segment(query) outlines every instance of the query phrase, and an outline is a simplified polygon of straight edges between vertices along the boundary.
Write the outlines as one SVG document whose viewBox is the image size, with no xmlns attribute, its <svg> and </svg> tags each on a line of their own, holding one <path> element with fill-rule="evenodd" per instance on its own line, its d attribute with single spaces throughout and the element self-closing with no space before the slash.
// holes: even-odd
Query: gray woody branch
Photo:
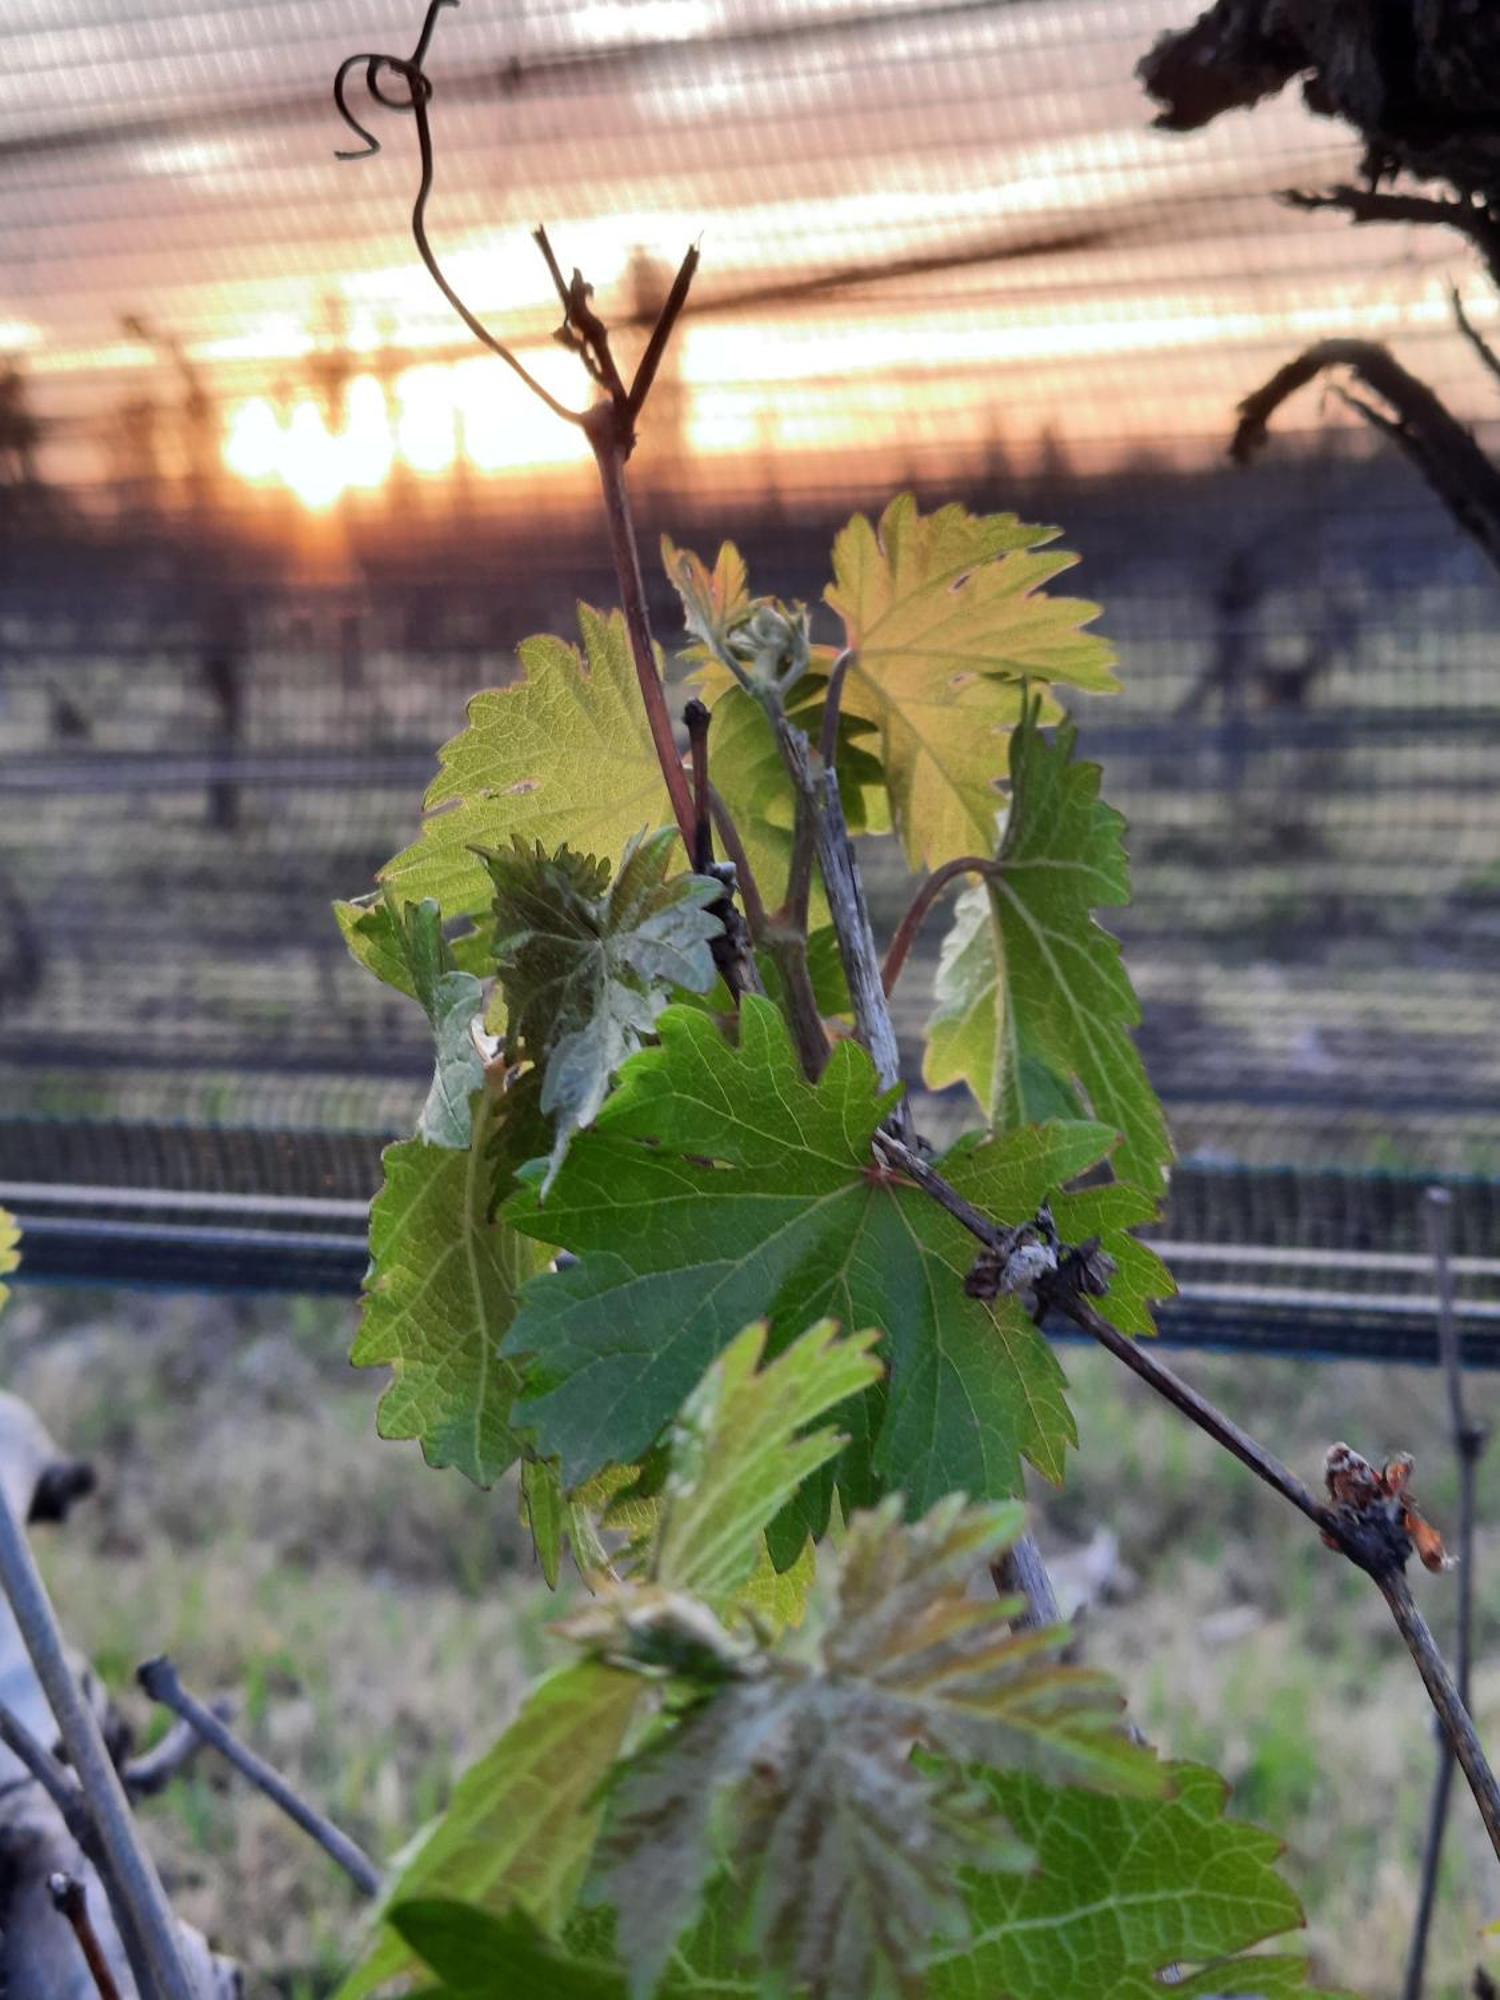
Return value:
<svg viewBox="0 0 1500 2000">
<path fill-rule="evenodd" d="M 144 1847 L 97 1720 L 75 1680 L 53 1610 L 9 1497 L 0 1481 L 0 1581 L 62 1737 L 96 1835 L 101 1868 L 142 1995 L 154 2000 L 199 2000 L 199 1990 L 186 1969 L 178 1929 L 153 1864 Z"/>
</svg>

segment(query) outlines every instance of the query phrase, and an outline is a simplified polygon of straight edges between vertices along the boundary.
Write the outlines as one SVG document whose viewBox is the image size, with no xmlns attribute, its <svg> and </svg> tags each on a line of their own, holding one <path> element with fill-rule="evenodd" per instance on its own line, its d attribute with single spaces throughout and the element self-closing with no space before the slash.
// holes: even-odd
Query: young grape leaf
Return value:
<svg viewBox="0 0 1500 2000">
<path fill-rule="evenodd" d="M 1300 1904 L 1274 1868 L 1281 1844 L 1257 1828 L 1223 1818 L 1228 1788 L 1218 1774 L 1197 1765 L 1175 1764 L 1166 1768 L 1170 1792 L 1150 1800 L 1048 1785 L 1021 1773 L 982 1774 L 980 1780 L 998 1810 L 1035 1852 L 1036 1865 L 1027 1875 L 970 1877 L 967 1892 L 974 1934 L 963 1950 L 939 1955 L 926 1976 L 930 2000 L 1056 2000 L 1157 2000 L 1164 1991 L 1198 2000 L 1214 1996 L 1260 1996 L 1260 2000 L 1314 2000 L 1304 1958 L 1241 1956 L 1249 1947 L 1303 1924 Z"/>
<path fill-rule="evenodd" d="M 582 604 L 578 607 L 584 654 L 561 639 L 545 636 L 528 639 L 518 648 L 524 678 L 511 687 L 479 694 L 469 703 L 467 728 L 440 751 L 441 771 L 426 795 L 422 836 L 381 870 L 381 879 L 407 900 L 432 896 L 447 917 L 481 912 L 488 900 L 489 880 L 475 849 L 493 849 L 518 836 L 554 848 L 566 840 L 583 850 L 615 856 L 633 835 L 662 826 L 671 812 L 641 699 L 623 618 L 617 612 L 606 619 Z"/>
<path fill-rule="evenodd" d="M 522 1055 L 545 1071 L 540 1106 L 554 1121 L 554 1137 L 543 1193 L 554 1178 L 575 1132 L 592 1121 L 604 1100 L 611 1076 L 654 1026 L 672 987 L 706 993 L 718 978 L 710 946 L 723 926 L 707 907 L 724 893 L 711 878 L 687 873 L 666 879 L 678 837 L 675 826 L 630 840 L 613 883 L 609 863 L 562 848 L 552 854 L 517 837 L 510 848 L 485 857 L 495 890 L 495 964 L 506 1004 L 512 1057 Z"/>
<path fill-rule="evenodd" d="M 913 867 L 934 865 L 993 846 L 998 782 L 1005 774 L 1007 738 L 1023 713 L 1025 683 L 1067 684 L 1092 693 L 1114 691 L 1113 652 L 1105 640 L 1079 629 L 1098 614 L 1093 604 L 1041 594 L 1040 586 L 1077 559 L 1066 551 L 1037 552 L 1059 531 L 1023 523 L 1010 514 L 976 517 L 954 504 L 924 518 L 911 495 L 892 500 L 876 526 L 857 515 L 834 542 L 834 580 L 824 595 L 843 620 L 854 662 L 845 691 L 845 706 L 877 723 L 892 815 Z"/>
<path fill-rule="evenodd" d="M 592 1661 L 583 1661 L 551 1675 L 533 1690 L 514 1722 L 491 1750 L 460 1779 L 447 1810 L 403 1869 L 386 1898 L 391 1911 L 419 1899 L 451 1898 L 496 1914 L 517 1907 L 548 1929 L 559 1927 L 573 1905 L 597 1837 L 602 1808 L 598 1794 L 621 1751 L 644 1694 L 643 1681 Z M 395 1931 L 385 1928 L 366 1959 L 340 1989 L 336 2000 L 361 2000 L 413 1965 L 413 1950 Z"/>
<path fill-rule="evenodd" d="M 484 1063 L 471 1031 L 483 1008 L 483 987 L 474 973 L 460 968 L 453 948 L 444 940 L 440 908 L 432 899 L 403 904 L 389 891 L 377 903 L 335 905 L 342 929 L 358 957 L 383 980 L 416 1000 L 427 1015 L 435 1036 L 435 1075 L 418 1123 L 418 1136 L 436 1147 L 467 1148 L 471 1136 L 470 1099 L 484 1082 Z"/>
<path fill-rule="evenodd" d="M 555 1585 L 565 1539 L 584 1575 L 600 1574 L 611 1560 L 599 1530 L 629 1537 L 629 1547 L 613 1551 L 614 1567 L 634 1572 L 644 1560 L 666 1589 L 692 1591 L 723 1617 L 751 1610 L 764 1629 L 779 1630 L 800 1623 L 816 1573 L 814 1546 L 804 1535 L 796 1559 L 778 1569 L 771 1560 L 764 1531 L 805 1478 L 836 1455 L 847 1440 L 828 1427 L 800 1439 L 797 1432 L 878 1378 L 881 1368 L 868 1352 L 874 1333 L 840 1341 L 833 1323 L 825 1320 L 757 1373 L 767 1340 L 763 1321 L 746 1328 L 693 1391 L 668 1435 L 660 1477 L 641 1477 L 638 1468 L 612 1467 L 569 1494 L 553 1461 L 529 1460 L 521 1471 L 526 1510 L 548 1583 Z"/>
<path fill-rule="evenodd" d="M 543 1207 L 534 1165 L 504 1212 L 512 1226 L 575 1253 L 580 1261 L 528 1285 L 505 1352 L 530 1357 L 527 1398 L 519 1414 L 572 1486 L 609 1463 L 630 1464 L 648 1448 L 708 1366 L 752 1318 L 768 1317 L 779 1345 L 822 1316 L 881 1331 L 888 1381 L 847 1403 L 839 1421 L 855 1441 L 840 1463 L 840 1482 L 851 1505 L 900 1487 L 917 1509 L 954 1489 L 985 1498 L 1019 1491 L 1022 1456 L 1056 1480 L 1074 1433 L 1057 1361 L 1016 1298 L 984 1303 L 963 1292 L 976 1247 L 967 1232 L 926 1194 L 874 1167 L 870 1142 L 896 1095 L 879 1089 L 868 1055 L 852 1041 L 838 1045 L 817 1085 L 805 1082 L 786 1028 L 769 1002 L 746 998 L 735 1048 L 704 1013 L 673 1006 L 659 1018 L 660 1045 L 632 1056 L 593 1127 L 578 1135 Z M 1100 1125 L 1071 1125 L 960 1149 L 946 1168 L 957 1187 L 1007 1197 L 987 1210 L 1002 1222 L 1023 1223 L 1049 1195 L 1103 1156 L 1112 1136 Z"/>
<path fill-rule="evenodd" d="M 520 1378 L 514 1364 L 500 1358 L 499 1343 L 512 1320 L 521 1283 L 546 1265 L 547 1251 L 495 1218 L 498 1148 L 506 1144 L 508 1119 L 523 1120 L 526 1106 L 477 1092 L 471 1141 L 463 1152 L 411 1140 L 385 1149 L 385 1183 L 371 1208 L 370 1253 L 361 1326 L 350 1357 L 356 1366 L 390 1366 L 394 1376 L 381 1401 L 378 1428 L 386 1438 L 418 1438 L 431 1465 L 454 1466 L 479 1485 L 489 1485 L 521 1452 L 511 1413 Z"/>
<path fill-rule="evenodd" d="M 683 603 L 685 625 L 697 643 L 688 656 L 701 663 L 726 660 L 733 635 L 748 619 L 753 611 L 745 562 L 734 544 L 722 543 L 712 572 L 693 551 L 679 549 L 664 535 L 660 545 L 664 569 Z"/>
<path fill-rule="evenodd" d="M 1023 1867 L 1028 1857 L 968 1780 L 969 1764 L 1037 1770 L 1153 1796 L 1162 1789 L 1159 1765 L 1123 1733 L 1118 1695 L 1104 1676 L 1056 1664 L 1066 1631 L 1012 1633 L 1007 1605 L 973 1598 L 968 1587 L 976 1565 L 1006 1547 L 1023 1528 L 1022 1507 L 970 1508 L 955 1496 L 912 1525 L 902 1522 L 899 1497 L 851 1522 L 836 1597 L 811 1664 L 765 1655 L 711 1689 L 635 1758 L 616 1782 L 599 1854 L 601 1891 L 616 1911 L 616 1940 L 637 2000 L 654 1992 L 717 1864 L 732 1863 L 752 1942 L 764 1965 L 816 2000 L 873 2000 L 890 1991 L 919 1992 L 921 1967 L 935 1938 L 962 1936 L 967 1924 L 959 1868 Z"/>
<path fill-rule="evenodd" d="M 683 1406 L 668 1440 L 669 1470 L 663 1496 L 664 1516 L 654 1552 L 653 1575 L 665 1587 L 692 1592 L 722 1614 L 755 1572 L 764 1554 L 764 1530 L 807 1479 L 848 1441 L 828 1426 L 800 1436 L 812 1422 L 876 1382 L 882 1370 L 868 1351 L 879 1336 L 871 1331 L 840 1340 L 834 1322 L 824 1319 L 762 1367 L 767 1331 L 764 1321 L 748 1326 L 710 1367 Z"/>
<path fill-rule="evenodd" d="M 1080 1103 L 1122 1136 L 1111 1164 L 1116 1177 L 1159 1197 L 1171 1153 L 1163 1113 L 1129 1033 L 1141 1016 L 1117 942 L 1094 922 L 1093 909 L 1129 902 L 1129 881 L 1121 815 L 1099 799 L 1099 766 L 1072 761 L 1076 730 L 1061 727 L 1049 743 L 1032 714 L 1017 732 L 1012 753 L 1012 804 L 999 854 L 1000 873 L 964 893 L 942 950 L 923 1075 L 933 1089 L 964 1081 L 998 1129 L 1022 1127 L 1048 1115 L 1079 1115 Z"/>
<path fill-rule="evenodd" d="M 400 900 L 390 891 L 378 891 L 352 900 L 336 901 L 333 906 L 336 921 L 352 956 L 383 983 L 415 1000 L 420 1000 L 407 938 L 400 923 Z M 453 968 L 483 978 L 492 971 L 490 941 L 485 928 L 470 929 L 446 944 Z"/>
<path fill-rule="evenodd" d="M 659 1510 L 655 1496 L 641 1493 L 641 1467 L 615 1465 L 577 1489 L 565 1490 L 557 1462 L 528 1456 L 521 1471 L 523 1517 L 531 1531 L 544 1578 L 550 1589 L 557 1586 L 564 1546 L 570 1548 L 580 1574 L 589 1582 L 621 1560 L 621 1548 L 606 1546 L 604 1531 L 627 1538 L 626 1554 L 645 1544 L 656 1531 Z"/>
<path fill-rule="evenodd" d="M 713 781 L 740 831 L 765 907 L 774 912 L 785 902 L 796 815 L 795 795 L 764 708 L 741 684 L 737 673 L 746 670 L 735 643 L 758 607 L 773 606 L 773 600 L 750 598 L 743 560 L 731 543 L 722 545 L 712 573 L 691 551 L 679 550 L 665 537 L 662 544 L 663 563 L 682 601 L 687 629 L 697 642 L 683 653 L 697 668 L 696 686 L 711 709 L 710 762 Z M 878 804 L 883 790 L 883 773 L 866 740 L 876 733 L 872 722 L 841 706 L 837 768 L 845 817 L 852 832 L 885 830 Z M 819 737 L 832 657 L 827 648 L 812 648 L 809 666 L 782 692 L 788 719 L 816 742 Z M 821 886 L 814 883 L 814 910 L 823 911 Z"/>
<path fill-rule="evenodd" d="M 534 1550 L 548 1588 L 555 1590 L 559 1582 L 564 1544 L 573 1541 L 573 1521 L 568 1497 L 563 1491 L 557 1469 L 548 1462 L 528 1456 L 522 1461 L 520 1473 L 521 1515 L 531 1534 Z"/>
</svg>

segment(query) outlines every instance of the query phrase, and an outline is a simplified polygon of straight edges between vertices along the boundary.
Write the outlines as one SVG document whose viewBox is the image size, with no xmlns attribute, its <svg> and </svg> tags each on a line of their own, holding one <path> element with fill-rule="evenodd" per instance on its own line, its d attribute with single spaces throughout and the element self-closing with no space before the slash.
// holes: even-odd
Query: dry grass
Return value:
<svg viewBox="0 0 1500 2000">
<path fill-rule="evenodd" d="M 62 1530 L 39 1535 L 39 1550 L 69 1635 L 93 1657 L 125 1708 L 146 1727 L 160 1726 L 132 1685 L 134 1664 L 155 1651 L 170 1651 L 195 1689 L 236 1691 L 249 1739 L 376 1855 L 389 1855 L 441 1806 L 455 1773 L 487 1746 L 547 1653 L 544 1626 L 554 1607 L 535 1577 L 509 1491 L 483 1495 L 425 1467 L 413 1448 L 378 1443 L 369 1432 L 373 1385 L 343 1364 L 350 1314 L 294 1301 L 243 1309 L 215 1300 L 97 1295 L 76 1300 L 22 1295 L 0 1323 L 11 1386 L 34 1402 L 61 1440 L 96 1459 L 102 1492 Z M 360 1911 L 341 1877 L 268 1805 L 207 1760 L 148 1811 L 148 1825 L 180 1909 L 251 1968 L 251 1993 L 310 1996 L 330 1992 L 356 1938 Z"/>
<path fill-rule="evenodd" d="M 0 1323 L 7 1382 L 34 1401 L 63 1441 L 96 1457 L 104 1490 L 63 1530 L 42 1537 L 42 1556 L 68 1628 L 144 1726 L 150 1721 L 130 1681 L 137 1659 L 167 1648 L 196 1688 L 237 1690 L 250 1738 L 375 1852 L 386 1855 L 440 1806 L 457 1770 L 489 1743 L 549 1649 L 544 1627 L 556 1609 L 536 1578 L 508 1491 L 483 1496 L 369 1434 L 376 1384 L 343 1366 L 350 1313 L 315 1303 L 22 1293 Z M 1377 1997 L 1398 1991 L 1434 1753 L 1424 1701 L 1377 1598 L 1295 1519 L 1100 1353 L 1067 1350 L 1083 1446 L 1065 1494 L 1043 1497 L 1046 1534 L 1056 1546 L 1110 1523 L 1136 1585 L 1089 1620 L 1088 1655 L 1122 1675 L 1148 1733 L 1168 1752 L 1213 1760 L 1233 1779 L 1237 1808 L 1286 1835 L 1288 1871 L 1311 1911 L 1309 1940 L 1323 1979 Z M 357 1934 L 358 1912 L 333 1871 L 269 1808 L 207 1763 L 150 1810 L 150 1830 L 182 1909 L 251 1966 L 253 1994 L 325 1995 Z M 1424 1502 L 1441 1522 L 1453 1506 L 1437 1379 L 1423 1371 L 1198 1358 L 1187 1371 L 1311 1477 L 1330 1439 L 1415 1451 Z M 1467 1794 L 1459 1790 L 1434 1948 L 1434 1995 L 1464 1992 L 1500 1903 L 1500 1883 Z M 1478 1705 L 1481 1729 L 1500 1742 L 1500 1666 L 1485 1659 L 1500 1613 L 1500 1525 L 1481 1538 Z M 1441 1636 L 1451 1624 L 1452 1580 L 1420 1577 L 1416 1588 Z M 1482 1514 L 1500 1524 L 1500 1448 L 1484 1482 Z M 1473 1389 L 1480 1415 L 1496 1401 L 1488 1378 Z"/>
</svg>

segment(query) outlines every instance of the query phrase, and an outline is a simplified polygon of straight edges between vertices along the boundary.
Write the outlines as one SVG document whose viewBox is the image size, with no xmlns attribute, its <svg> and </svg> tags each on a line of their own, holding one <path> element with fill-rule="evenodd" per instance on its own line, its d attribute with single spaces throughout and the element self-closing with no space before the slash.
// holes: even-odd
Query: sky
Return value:
<svg viewBox="0 0 1500 2000">
<path fill-rule="evenodd" d="M 1349 330 L 1388 339 L 1468 407 L 1483 391 L 1447 320 L 1446 283 L 1466 270 L 1459 247 L 1280 210 L 1273 190 L 1337 179 L 1353 162 L 1348 140 L 1289 97 L 1189 137 L 1154 133 L 1132 66 L 1158 32 L 1191 16 L 1194 0 L 466 0 L 442 14 L 429 58 L 438 164 L 430 228 L 450 276 L 469 302 L 561 392 L 577 393 L 576 364 L 548 342 L 557 309 L 528 231 L 545 219 L 564 263 L 584 268 L 606 313 L 630 307 L 632 257 L 671 270 L 689 241 L 701 241 L 703 268 L 677 351 L 679 443 L 697 460 L 776 465 L 789 478 L 855 450 L 1028 453 L 1049 433 L 1086 460 L 1218 444 L 1235 401 L 1301 341 Z M 410 0 L 7 0 L 0 35 L 0 353 L 18 357 L 49 430 L 43 469 L 83 485 L 106 478 L 127 403 L 174 394 L 173 343 L 213 395 L 220 446 L 237 481 L 289 485 L 314 509 L 350 488 L 378 491 L 398 462 L 439 478 L 460 458 L 483 479 L 519 480 L 576 463 L 581 441 L 476 353 L 418 263 L 406 228 L 416 171 L 410 119 L 366 105 L 385 146 L 378 158 L 346 163 L 328 91 L 337 62 L 357 49 L 408 51 L 419 21 Z M 317 393 L 317 359 L 335 341 L 352 357 L 336 407 Z M 794 303 L 755 296 L 842 275 L 848 280 Z M 905 277 L 879 273 L 901 259 L 951 260 Z"/>
</svg>

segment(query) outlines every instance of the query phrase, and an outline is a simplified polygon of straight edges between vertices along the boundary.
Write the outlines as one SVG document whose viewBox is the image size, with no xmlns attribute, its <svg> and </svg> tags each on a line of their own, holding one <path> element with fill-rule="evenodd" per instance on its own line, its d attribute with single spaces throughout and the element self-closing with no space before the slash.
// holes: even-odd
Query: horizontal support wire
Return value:
<svg viewBox="0 0 1500 2000">
<path fill-rule="evenodd" d="M 359 1200 L 171 1190 L 84 1188 L 33 1182 L 0 1182 L 0 1202 L 15 1213 L 23 1231 L 22 1281 L 169 1286 L 180 1290 L 355 1295 L 368 1268 L 367 1205 Z M 1196 1283 L 1186 1277 L 1177 1296 L 1157 1309 L 1163 1344 L 1318 1358 L 1372 1358 L 1432 1365 L 1438 1360 L 1431 1301 L 1425 1287 L 1406 1292 L 1257 1283 Z M 1386 1279 L 1421 1263 L 1400 1253 L 1305 1249 L 1168 1240 L 1156 1246 L 1183 1267 L 1213 1263 L 1269 1271 L 1336 1269 Z M 1500 1367 L 1500 1299 L 1467 1297 L 1454 1302 L 1469 1364 L 1481 1368 Z M 1454 1260 L 1455 1276 L 1491 1282 L 1500 1274 L 1500 1260 L 1473 1257 Z M 1070 1332 L 1061 1324 L 1049 1330 L 1067 1340 Z"/>
</svg>

